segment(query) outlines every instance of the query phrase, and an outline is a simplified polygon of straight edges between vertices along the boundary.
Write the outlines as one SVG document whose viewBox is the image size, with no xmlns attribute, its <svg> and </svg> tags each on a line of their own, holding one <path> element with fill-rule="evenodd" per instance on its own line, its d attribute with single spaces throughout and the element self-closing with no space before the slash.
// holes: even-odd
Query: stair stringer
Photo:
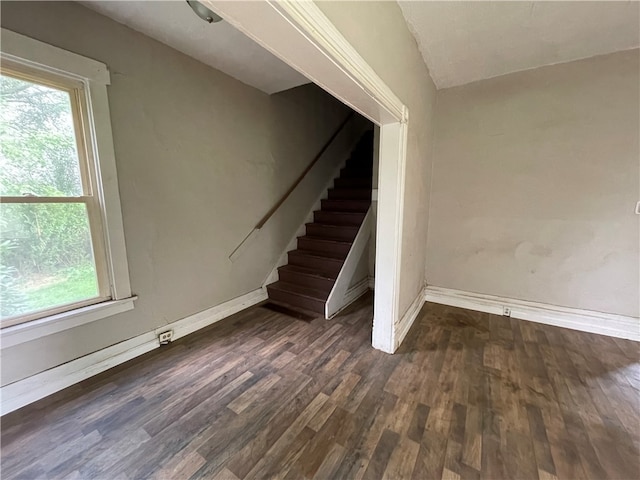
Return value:
<svg viewBox="0 0 640 480">
<path fill-rule="evenodd" d="M 373 221 L 373 217 L 372 208 L 370 207 L 360 227 L 328 298 L 325 304 L 325 318 L 330 319 L 356 300 L 368 290 L 368 280 L 366 276 L 364 282 L 360 282 L 350 288 L 352 279 L 360 261 L 368 247 Z"/>
<path fill-rule="evenodd" d="M 345 167 L 350 155 L 366 131 L 371 129 L 371 122 L 356 114 L 351 121 L 353 124 L 350 134 L 353 135 L 353 140 L 342 148 L 340 152 L 336 152 L 335 149 L 329 148 L 324 155 L 334 155 L 343 157 L 343 160 L 337 165 L 330 178 L 294 234 L 290 240 L 274 266 L 262 283 L 262 289 L 266 291 L 266 286 L 279 280 L 278 268 L 287 264 L 288 260 L 288 252 L 297 248 L 297 238 L 306 234 L 306 224 L 313 222 L 314 211 L 321 209 L 321 201 L 328 198 L 328 191 L 333 185 L 334 180 L 340 176 L 341 169 Z M 333 143 L 337 144 L 340 138 L 336 138 Z"/>
</svg>

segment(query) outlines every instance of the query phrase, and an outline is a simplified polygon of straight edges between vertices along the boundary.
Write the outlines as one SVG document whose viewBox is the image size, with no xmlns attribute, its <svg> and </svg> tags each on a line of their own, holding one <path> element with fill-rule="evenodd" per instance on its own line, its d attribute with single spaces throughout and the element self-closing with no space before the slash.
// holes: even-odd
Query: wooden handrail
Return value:
<svg viewBox="0 0 640 480">
<path fill-rule="evenodd" d="M 323 154 L 353 116 L 355 112 L 351 111 L 320 150 L 309 165 L 305 169 L 293 184 L 281 198 L 262 218 L 254 228 L 260 230 L 287 199 L 321 157 Z"/>
</svg>

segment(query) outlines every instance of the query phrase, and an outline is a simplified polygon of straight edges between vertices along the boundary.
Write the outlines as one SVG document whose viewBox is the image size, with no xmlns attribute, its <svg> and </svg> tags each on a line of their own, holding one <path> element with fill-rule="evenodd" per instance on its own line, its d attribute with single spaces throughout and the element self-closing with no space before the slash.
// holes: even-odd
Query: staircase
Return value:
<svg viewBox="0 0 640 480">
<path fill-rule="evenodd" d="M 371 204 L 373 149 L 373 131 L 368 131 L 363 136 L 340 172 L 340 176 L 334 180 L 334 187 L 328 190 L 328 198 L 321 201 L 321 210 L 314 211 L 314 222 L 306 224 L 306 235 L 297 238 L 297 250 L 288 252 L 288 264 L 278 269 L 279 281 L 267 286 L 269 299 L 302 309 L 324 314 L 325 304 L 360 227 Z"/>
</svg>

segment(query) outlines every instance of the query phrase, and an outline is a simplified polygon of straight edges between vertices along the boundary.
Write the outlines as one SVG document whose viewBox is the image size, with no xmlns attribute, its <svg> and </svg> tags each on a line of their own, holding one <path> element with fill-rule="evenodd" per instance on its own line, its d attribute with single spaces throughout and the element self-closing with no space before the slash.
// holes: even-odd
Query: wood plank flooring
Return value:
<svg viewBox="0 0 640 480">
<path fill-rule="evenodd" d="M 370 296 L 336 319 L 306 322 L 263 308 L 252 308 L 202 331 L 132 361 L 2 418 L 2 478 L 127 479 L 173 479 L 206 478 L 221 480 L 281 478 L 286 479 L 500 479 L 640 479 L 639 448 L 640 355 L 637 343 L 427 303 L 396 356 L 374 351 L 370 345 L 372 309 Z"/>
</svg>

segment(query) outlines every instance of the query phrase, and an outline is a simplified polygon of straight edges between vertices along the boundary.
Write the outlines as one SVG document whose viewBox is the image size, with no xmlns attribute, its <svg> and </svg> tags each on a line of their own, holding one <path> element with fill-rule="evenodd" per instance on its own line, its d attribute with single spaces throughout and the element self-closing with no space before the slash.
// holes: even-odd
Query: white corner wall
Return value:
<svg viewBox="0 0 640 480">
<path fill-rule="evenodd" d="M 613 314 L 637 317 L 639 308 L 640 216 L 634 214 L 635 203 L 640 199 L 639 100 L 639 50 L 632 50 L 498 77 L 464 86 L 438 91 L 434 163 L 426 269 L 427 283 L 433 286 Z"/>
</svg>

